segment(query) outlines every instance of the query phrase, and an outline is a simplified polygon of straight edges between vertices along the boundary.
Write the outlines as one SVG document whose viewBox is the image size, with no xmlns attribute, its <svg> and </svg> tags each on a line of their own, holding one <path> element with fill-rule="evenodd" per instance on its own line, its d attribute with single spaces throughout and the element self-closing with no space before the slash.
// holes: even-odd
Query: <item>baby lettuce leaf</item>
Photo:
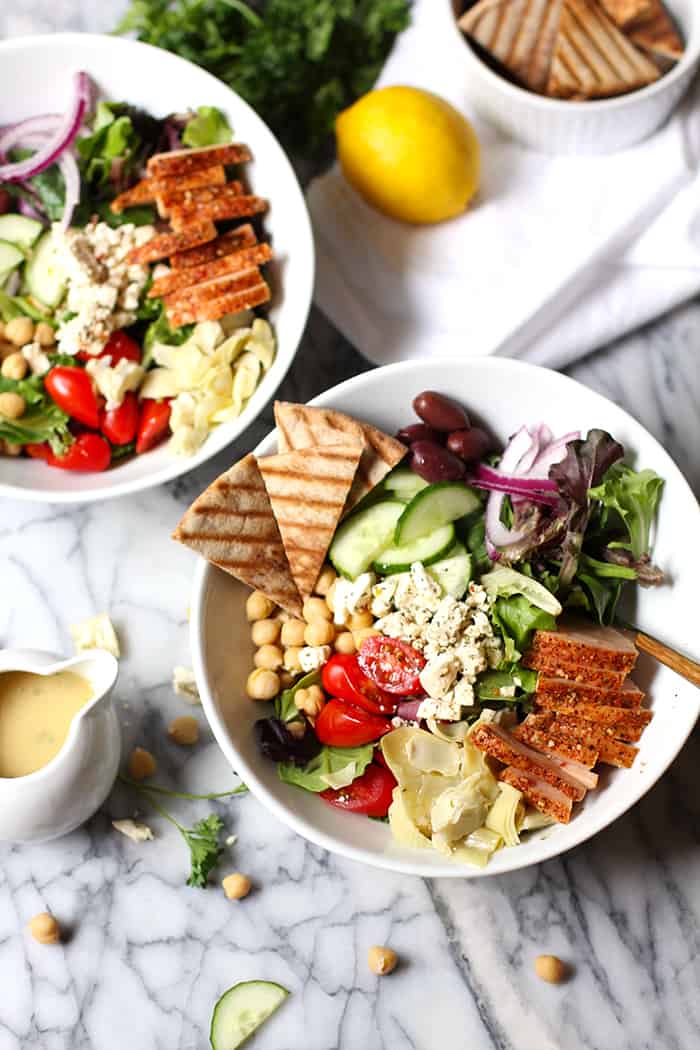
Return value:
<svg viewBox="0 0 700 1050">
<path fill-rule="evenodd" d="M 617 512 L 628 534 L 628 541 L 624 543 L 613 543 L 609 546 L 628 549 L 636 562 L 649 554 L 651 529 L 656 515 L 664 484 L 664 480 L 651 469 L 635 471 L 624 463 L 616 463 L 608 470 L 600 484 L 591 488 L 589 494 L 591 499 L 599 500 L 606 508 Z"/>
<path fill-rule="evenodd" d="M 515 703 L 519 703 L 524 694 L 535 693 L 537 680 L 537 672 L 527 669 L 516 663 L 506 669 L 489 670 L 479 675 L 476 685 L 476 694 L 479 700 L 500 700 Z M 503 695 L 501 689 L 509 690 L 514 689 L 515 693 L 511 695 Z"/>
<path fill-rule="evenodd" d="M 497 598 L 492 609 L 492 621 L 501 633 L 504 643 L 504 654 L 503 663 L 510 665 L 519 659 L 521 654 L 528 648 L 533 634 L 535 630 L 555 630 L 557 621 L 553 615 L 530 603 L 527 598 L 521 595 L 516 595 L 508 598 L 503 597 Z"/>
<path fill-rule="evenodd" d="M 182 145 L 194 148 L 226 144 L 232 141 L 232 130 L 226 117 L 218 108 L 211 106 L 200 106 L 192 117 L 188 121 L 182 134 Z"/>
<path fill-rule="evenodd" d="M 293 763 L 287 762 L 278 762 L 278 774 L 281 780 L 317 794 L 327 789 L 330 785 L 322 777 L 348 770 L 348 783 L 360 776 L 372 760 L 374 747 L 372 743 L 353 748 L 341 748 L 324 746 L 314 758 L 301 768 Z"/>
<path fill-rule="evenodd" d="M 17 445 L 49 443 L 54 454 L 61 454 L 72 444 L 73 438 L 68 428 L 69 418 L 45 393 L 42 380 L 38 377 L 16 381 L 0 376 L 0 392 L 12 392 L 21 395 L 28 405 L 23 415 L 18 419 L 0 418 L 0 439 Z"/>
</svg>

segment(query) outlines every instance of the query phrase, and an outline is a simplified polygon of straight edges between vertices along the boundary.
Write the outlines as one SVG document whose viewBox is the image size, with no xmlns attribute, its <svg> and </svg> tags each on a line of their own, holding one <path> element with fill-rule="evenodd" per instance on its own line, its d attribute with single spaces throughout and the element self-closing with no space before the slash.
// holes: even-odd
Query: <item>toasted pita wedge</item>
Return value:
<svg viewBox="0 0 700 1050">
<path fill-rule="evenodd" d="M 459 23 L 464 32 L 491 54 L 520 82 L 533 91 L 543 92 L 547 85 L 562 8 L 562 0 L 481 0 L 462 16 Z"/>
<path fill-rule="evenodd" d="M 259 460 L 259 466 L 280 531 L 293 577 L 303 598 L 312 592 L 343 509 L 363 451 L 358 445 L 346 444 L 294 450 Z"/>
<path fill-rule="evenodd" d="M 593 0 L 564 0 L 564 4 L 546 93 L 554 97 L 584 100 L 619 95 L 645 86 L 658 79 L 660 73 L 657 67 L 628 40 Z"/>
<path fill-rule="evenodd" d="M 627 27 L 627 33 L 632 42 L 655 60 L 662 59 L 677 61 L 684 55 L 684 46 L 683 41 L 670 15 L 660 0 L 652 0 L 650 12 Z"/>
<path fill-rule="evenodd" d="M 197 499 L 187 511 L 172 536 L 247 585 L 261 591 L 291 614 L 301 616 L 302 605 L 298 590 L 294 582 L 278 526 L 255 458 L 251 453 L 215 480 Z"/>
<path fill-rule="evenodd" d="M 361 446 L 364 450 L 347 502 L 346 511 L 351 509 L 393 469 L 406 454 L 407 450 L 404 445 L 368 424 L 360 423 L 346 414 L 330 410 L 284 402 L 275 402 L 274 410 L 278 433 L 278 444 L 280 452 L 317 445 L 323 446 L 347 441 Z"/>
<path fill-rule="evenodd" d="M 653 6 L 653 0 L 600 0 L 601 5 L 607 14 L 619 28 L 623 28 L 640 18 L 649 15 Z"/>
</svg>

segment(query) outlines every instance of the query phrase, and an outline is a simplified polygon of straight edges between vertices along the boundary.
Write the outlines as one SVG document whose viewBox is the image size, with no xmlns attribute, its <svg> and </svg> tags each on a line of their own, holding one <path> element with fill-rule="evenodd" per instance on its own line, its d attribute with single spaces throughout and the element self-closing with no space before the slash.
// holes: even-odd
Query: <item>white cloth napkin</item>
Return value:
<svg viewBox="0 0 700 1050">
<path fill-rule="evenodd" d="M 388 220 L 365 204 L 335 167 L 312 183 L 308 195 L 317 247 L 316 303 L 357 349 L 377 365 L 424 356 L 500 353 L 559 368 L 665 312 L 700 291 L 700 93 L 697 82 L 671 121 L 649 140 L 632 149 L 605 157 L 553 157 L 525 150 L 470 113 L 482 144 L 482 186 L 477 202 L 460 218 L 432 227 L 415 227 Z M 415 0 L 412 26 L 400 37 L 383 71 L 380 84 L 409 84 L 433 90 L 463 109 L 464 79 L 458 48 L 446 46 L 444 25 L 428 0 Z"/>
</svg>

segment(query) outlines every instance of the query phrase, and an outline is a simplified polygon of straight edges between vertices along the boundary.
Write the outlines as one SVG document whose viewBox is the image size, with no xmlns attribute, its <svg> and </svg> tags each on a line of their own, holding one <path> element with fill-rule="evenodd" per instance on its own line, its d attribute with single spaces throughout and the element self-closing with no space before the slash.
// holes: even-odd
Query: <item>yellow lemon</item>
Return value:
<svg viewBox="0 0 700 1050">
<path fill-rule="evenodd" d="M 339 163 L 347 179 L 364 198 L 381 212 L 393 218 L 416 224 L 436 223 L 456 216 L 464 210 L 478 188 L 480 169 L 480 146 L 474 129 L 458 111 L 443 99 L 429 92 L 410 87 L 396 86 L 372 91 L 340 114 L 335 122 Z"/>
</svg>

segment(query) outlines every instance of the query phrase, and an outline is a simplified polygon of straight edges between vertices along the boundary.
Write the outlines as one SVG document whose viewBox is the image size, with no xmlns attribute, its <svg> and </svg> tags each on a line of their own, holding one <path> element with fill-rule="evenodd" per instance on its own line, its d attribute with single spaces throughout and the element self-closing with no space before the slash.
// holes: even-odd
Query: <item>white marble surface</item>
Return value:
<svg viewBox="0 0 700 1050">
<path fill-rule="evenodd" d="M 533 870 L 479 881 L 424 881 L 367 869 L 304 844 L 247 795 L 222 804 L 176 802 L 172 811 L 192 822 L 214 807 L 238 839 L 221 868 L 249 873 L 256 889 L 244 903 L 229 904 L 215 885 L 205 891 L 185 887 L 186 856 L 176 830 L 159 818 L 152 819 L 156 841 L 137 846 L 111 831 L 110 819 L 134 814 L 134 796 L 118 788 L 88 827 L 58 842 L 34 847 L 0 847 L 0 1050 L 204 1050 L 213 1002 L 223 989 L 240 979 L 275 978 L 291 989 L 293 997 L 251 1044 L 260 1050 L 688 1050 L 700 1047 L 700 801 L 700 742 L 696 733 L 659 785 L 630 813 L 585 846 Z M 126 749 L 138 741 L 158 754 L 161 782 L 192 792 L 222 790 L 235 782 L 208 731 L 193 752 L 167 742 L 164 729 L 172 716 L 191 711 L 169 688 L 172 666 L 189 663 L 186 614 L 193 560 L 167 537 L 187 502 L 235 455 L 252 447 L 270 425 L 270 411 L 233 450 L 181 481 L 142 496 L 76 510 L 0 501 L 0 646 L 33 645 L 70 652 L 69 623 L 103 610 L 110 611 L 125 645 L 117 696 Z M 700 492 L 700 305 L 692 304 L 644 332 L 579 364 L 571 373 L 622 403 L 658 435 Z M 315 314 L 282 395 L 303 399 L 368 366 Z M 5 0 L 0 7 L 0 36 L 63 28 L 110 28 L 121 0 Z M 46 908 L 58 916 L 68 935 L 59 947 L 40 948 L 25 933 L 27 918 Z M 544 985 L 533 975 L 533 958 L 540 952 L 555 952 L 574 965 L 574 977 L 560 989 Z M 383 981 L 369 975 L 365 952 L 372 943 L 390 943 L 402 957 L 401 969 Z"/>
</svg>

